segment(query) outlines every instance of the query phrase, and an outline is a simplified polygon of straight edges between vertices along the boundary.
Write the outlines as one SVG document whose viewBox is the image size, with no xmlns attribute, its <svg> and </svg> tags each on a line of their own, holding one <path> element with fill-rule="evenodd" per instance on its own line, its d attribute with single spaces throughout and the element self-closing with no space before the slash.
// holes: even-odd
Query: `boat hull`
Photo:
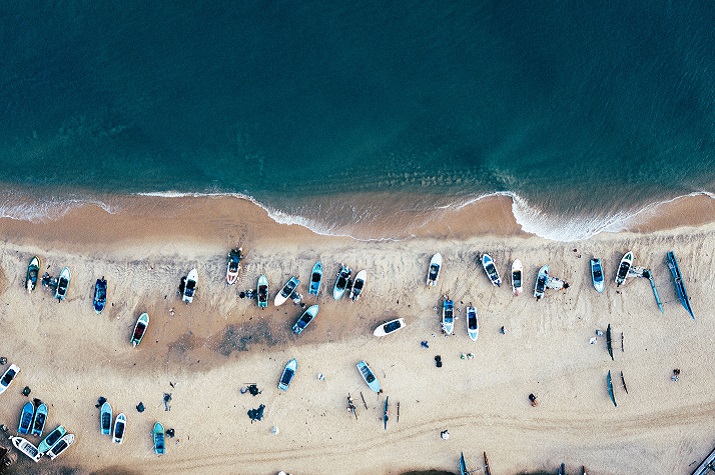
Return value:
<svg viewBox="0 0 715 475">
<path fill-rule="evenodd" d="M 623 257 L 620 262 L 618 270 L 616 275 L 615 282 L 618 286 L 623 285 L 627 279 L 628 273 L 633 262 L 634 257 L 633 253 L 629 250 Z"/>
<path fill-rule="evenodd" d="M 160 456 L 165 454 L 165 433 L 162 423 L 156 422 L 153 429 L 152 434 L 154 446 L 154 451 L 156 455 Z"/>
<path fill-rule="evenodd" d="M 303 312 L 292 328 L 292 331 L 296 334 L 301 334 L 307 327 L 315 318 L 319 311 L 319 305 L 313 305 Z"/>
<path fill-rule="evenodd" d="M 546 287 L 548 280 L 550 270 L 548 264 L 541 267 L 537 276 L 537 281 L 535 285 L 534 296 L 538 300 L 543 298 Z"/>
<path fill-rule="evenodd" d="M 471 339 L 476 342 L 478 338 L 479 334 L 478 314 L 475 307 L 467 307 L 466 312 L 467 310 L 468 334 Z"/>
<path fill-rule="evenodd" d="M 366 270 L 362 270 L 358 272 L 353 281 L 353 284 L 350 291 L 350 296 L 349 296 L 352 301 L 357 301 L 360 297 L 364 291 L 365 286 L 366 282 L 367 274 Z"/>
<path fill-rule="evenodd" d="M 257 303 L 259 308 L 266 308 L 268 305 L 268 281 L 267 276 L 262 274 L 258 279 L 257 284 Z"/>
<path fill-rule="evenodd" d="M 21 437 L 17 437 L 9 436 L 14 446 L 21 452 L 36 462 L 39 462 L 42 454 L 37 447 L 32 444 L 32 443 Z"/>
<path fill-rule="evenodd" d="M 197 289 L 198 279 L 198 274 L 197 269 L 192 269 L 188 274 L 186 278 L 184 291 L 182 295 L 182 301 L 186 303 L 192 303 Z"/>
<path fill-rule="evenodd" d="M 31 435 L 37 437 L 41 437 L 42 433 L 44 429 L 48 414 L 48 408 L 45 403 L 41 403 L 35 410 L 32 425 Z"/>
<path fill-rule="evenodd" d="M 453 333 L 454 329 L 454 301 L 447 299 L 443 300 L 442 319 L 442 327 L 444 332 L 449 335 Z"/>
<path fill-rule="evenodd" d="M 440 253 L 436 253 L 432 258 L 428 270 L 426 282 L 427 286 L 436 286 L 442 267 L 442 257 Z"/>
<path fill-rule="evenodd" d="M 112 407 L 108 402 L 104 402 L 101 408 L 100 415 L 100 430 L 103 435 L 111 435 L 112 419 Z"/>
<path fill-rule="evenodd" d="M 274 300 L 274 305 L 279 306 L 287 301 L 298 286 L 300 282 L 295 276 L 292 276 L 284 285 L 275 297 Z"/>
<path fill-rule="evenodd" d="M 46 452 L 66 434 L 66 429 L 61 425 L 59 425 L 45 437 L 38 447 L 38 450 L 42 453 Z"/>
<path fill-rule="evenodd" d="M 18 433 L 24 435 L 29 434 L 32 427 L 34 416 L 34 406 L 32 402 L 27 402 L 23 407 L 20 417 L 20 421 L 18 427 Z"/>
<path fill-rule="evenodd" d="M 405 327 L 406 325 L 403 318 L 399 318 L 384 323 L 378 326 L 373 332 L 374 336 L 380 337 L 388 335 L 397 331 Z"/>
<path fill-rule="evenodd" d="M 286 364 L 279 380 L 278 388 L 284 391 L 287 391 L 297 370 L 298 366 L 297 359 L 293 358 Z"/>
<path fill-rule="evenodd" d="M 149 321 L 149 317 L 147 313 L 142 313 L 138 318 L 135 324 L 130 341 L 133 347 L 135 347 L 140 344 L 143 338 L 148 327 Z"/>
<path fill-rule="evenodd" d="M 353 270 L 349 268 L 342 265 L 340 272 L 338 273 L 336 281 L 334 285 L 333 292 L 333 298 L 336 300 L 340 300 L 344 295 L 348 287 L 348 282 Z"/>
<path fill-rule="evenodd" d="M 370 389 L 379 394 L 381 388 L 380 383 L 370 368 L 368 364 L 364 361 L 360 361 L 356 366 L 361 375 L 363 379 Z"/>
<path fill-rule="evenodd" d="M 597 292 L 602 293 L 604 290 L 605 285 L 604 282 L 602 262 L 600 258 L 592 258 L 590 262 L 591 266 L 591 272 L 592 282 Z"/>
<path fill-rule="evenodd" d="M 318 295 L 322 283 L 323 271 L 323 267 L 321 262 L 317 262 L 313 267 L 311 274 L 311 278 L 310 282 L 309 293 L 311 295 Z"/>
<path fill-rule="evenodd" d="M 58 286 L 55 293 L 55 298 L 61 301 L 65 300 L 68 290 L 71 279 L 71 273 L 69 267 L 64 267 L 61 272 L 58 279 Z"/>
<path fill-rule="evenodd" d="M 61 454 L 74 443 L 75 438 L 74 434 L 66 434 L 46 453 L 52 461 Z"/>
<path fill-rule="evenodd" d="M 26 285 L 28 292 L 32 292 L 36 287 L 39 276 L 39 272 L 41 267 L 41 261 L 38 256 L 33 256 L 29 263 L 26 278 Z"/>
<path fill-rule="evenodd" d="M 107 285 L 107 281 L 103 278 L 101 279 L 97 279 L 95 286 L 95 290 L 93 302 L 94 309 L 97 314 L 101 314 L 106 305 Z"/>
<path fill-rule="evenodd" d="M 117 415 L 114 425 L 113 436 L 113 442 L 118 444 L 122 444 L 123 442 L 126 426 L 126 417 L 124 413 L 121 413 Z"/>
<path fill-rule="evenodd" d="M 481 259 L 482 265 L 491 283 L 496 287 L 500 287 L 502 281 L 499 274 L 495 264 L 492 258 L 487 254 L 483 254 Z"/>
<path fill-rule="evenodd" d="M 523 267 L 522 262 L 517 258 L 512 265 L 512 289 L 515 296 L 518 296 L 521 292 L 523 288 Z"/>
</svg>

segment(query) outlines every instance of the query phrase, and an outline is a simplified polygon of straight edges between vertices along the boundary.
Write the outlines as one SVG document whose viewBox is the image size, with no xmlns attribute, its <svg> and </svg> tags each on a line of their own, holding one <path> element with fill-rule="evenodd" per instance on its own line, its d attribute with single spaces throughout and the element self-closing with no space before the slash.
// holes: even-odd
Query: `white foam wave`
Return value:
<svg viewBox="0 0 715 475">
<path fill-rule="evenodd" d="M 28 221 L 34 223 L 40 223 L 54 221 L 60 219 L 73 210 L 87 205 L 99 207 L 109 214 L 113 214 L 119 211 L 118 207 L 111 205 L 100 200 L 75 198 L 69 199 L 46 198 L 34 199 L 32 200 L 15 195 L 0 197 L 0 218 L 5 218 L 22 221 Z"/>
</svg>

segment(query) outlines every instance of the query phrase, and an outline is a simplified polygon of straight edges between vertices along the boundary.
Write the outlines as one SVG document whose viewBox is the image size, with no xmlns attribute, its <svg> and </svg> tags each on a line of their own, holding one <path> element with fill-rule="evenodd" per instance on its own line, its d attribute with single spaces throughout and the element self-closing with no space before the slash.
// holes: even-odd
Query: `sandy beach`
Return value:
<svg viewBox="0 0 715 475">
<path fill-rule="evenodd" d="M 48 430 L 61 423 L 77 437 L 75 444 L 57 460 L 42 459 L 37 465 L 18 452 L 12 473 L 177 474 L 276 474 L 280 469 L 295 475 L 339 473 L 359 475 L 390 474 L 432 469 L 457 472 L 460 450 L 472 469 L 482 465 L 485 450 L 495 475 L 556 469 L 563 460 L 570 474 L 585 466 L 590 474 L 656 473 L 689 474 L 715 445 L 712 367 L 715 324 L 711 318 L 715 226 L 698 215 L 685 216 L 674 203 L 671 219 L 661 218 L 630 232 L 599 235 L 585 242 L 559 243 L 524 234 L 499 203 L 492 204 L 500 225 L 471 232 L 468 223 L 479 211 L 465 209 L 423 226 L 413 239 L 370 241 L 318 235 L 300 226 L 275 224 L 259 206 L 231 199 L 141 198 L 115 215 L 87 205 L 52 223 L 0 220 L 0 319 L 3 355 L 22 369 L 17 379 L 1 397 L 0 420 L 15 434 L 26 386 L 49 406 Z M 41 258 L 44 270 L 55 276 L 67 265 L 73 274 L 66 302 L 57 303 L 48 289 L 39 286 L 30 296 L 24 288 L 26 265 L 34 254 Z M 320 314 L 301 336 L 290 331 L 302 309 L 289 302 L 277 308 L 272 305 L 273 296 L 291 275 L 299 276 L 306 304 L 320 303 Z M 330 293 L 340 262 L 368 272 L 367 288 L 359 302 L 334 301 Z M 525 267 L 524 294 L 514 298 L 509 285 L 493 288 L 475 258 L 485 251 L 493 257 L 507 284 L 511 261 L 520 257 Z M 619 289 L 613 282 L 619 259 L 633 249 L 636 264 L 652 269 L 666 312 L 661 316 L 646 279 L 631 279 Z M 121 447 L 99 433 L 97 398 L 104 397 L 128 418 L 125 440 Z M 664 258 L 669 249 L 676 252 L 698 320 L 693 321 L 677 299 Z M 550 292 L 538 303 L 532 296 L 538 268 L 545 263 L 571 287 Z M 239 284 L 228 288 L 224 282 L 226 252 L 240 244 L 245 254 Z M 269 276 L 271 305 L 262 312 L 253 300 L 239 298 L 238 292 L 254 288 L 260 273 Z M 454 337 L 440 334 L 441 296 L 450 295 L 459 311 Z M 194 267 L 199 271 L 198 292 L 192 305 L 183 304 L 176 292 L 181 277 Z M 150 432 L 155 420 L 176 431 L 163 457 L 154 456 Z M 309 297 L 305 285 L 316 260 L 324 262 L 326 278 L 319 298 Z M 590 285 L 589 258 L 602 257 L 608 285 L 601 296 Z M 107 309 L 99 316 L 92 310 L 93 282 L 103 275 L 109 284 Z M 444 268 L 436 289 L 424 285 L 429 258 L 438 251 L 444 256 Z M 366 359 L 383 385 L 384 394 L 370 392 L 354 365 Z M 135 320 L 142 311 L 150 314 L 149 330 L 140 346 L 132 349 L 129 340 Z M 378 323 L 403 316 L 408 328 L 380 340 L 371 334 Z M 287 393 L 275 387 L 284 364 L 295 356 L 300 366 Z M 480 336 L 476 343 L 467 338 L 465 308 L 471 302 L 479 310 Z M 609 357 L 604 336 L 592 345 L 588 341 L 611 323 L 614 334 L 614 361 Z M 617 408 L 609 400 L 604 378 L 612 371 Z M 265 404 L 264 420 L 251 423 L 246 412 Z M 381 425 L 384 396 L 391 398 L 388 430 Z M 358 420 L 345 409 L 348 392 L 357 402 Z M 263 392 L 254 397 L 239 390 L 252 382 Z M 170 411 L 164 411 L 163 394 L 171 393 Z M 529 405 L 528 393 L 538 395 L 539 407 Z M 673 368 L 681 369 L 680 381 L 671 381 Z M 441 355 L 444 366 L 436 368 L 434 356 Z M 703 213 L 713 211 L 709 202 L 702 204 Z M 628 394 L 619 380 L 623 371 Z M 450 439 L 439 438 L 445 428 Z"/>
</svg>

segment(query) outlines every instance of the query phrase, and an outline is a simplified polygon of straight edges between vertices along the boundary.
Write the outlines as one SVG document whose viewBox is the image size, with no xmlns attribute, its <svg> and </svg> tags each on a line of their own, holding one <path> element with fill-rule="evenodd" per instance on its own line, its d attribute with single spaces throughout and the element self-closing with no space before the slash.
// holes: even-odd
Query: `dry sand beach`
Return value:
<svg viewBox="0 0 715 475">
<path fill-rule="evenodd" d="M 0 295 L 1 355 L 22 368 L 18 378 L 1 398 L 0 421 L 16 431 L 25 385 L 50 406 L 48 430 L 61 423 L 78 439 L 59 459 L 34 463 L 19 453 L 12 473 L 183 474 L 274 474 L 281 470 L 297 475 L 338 473 L 364 475 L 435 469 L 457 472 L 459 452 L 464 451 L 470 468 L 478 467 L 486 450 L 494 475 L 553 470 L 563 461 L 571 474 L 585 464 L 589 474 L 618 475 L 625 473 L 689 474 L 715 445 L 713 363 L 712 272 L 715 249 L 714 226 L 674 211 L 675 219 L 641 224 L 643 233 L 603 234 L 582 243 L 558 243 L 523 234 L 505 211 L 495 232 L 470 233 L 468 209 L 423 226 L 415 238 L 399 241 L 366 241 L 318 235 L 300 226 L 275 224 L 259 207 L 232 199 L 143 198 L 115 215 L 90 206 L 74 210 L 60 220 L 39 224 L 0 220 Z M 314 303 L 305 285 L 315 260 L 324 262 L 326 278 L 318 300 L 321 313 L 302 335 L 295 337 L 290 329 L 302 310 L 289 302 L 276 309 L 271 299 L 290 275 L 298 275 L 306 304 Z M 58 304 L 42 286 L 29 296 L 23 287 L 27 263 L 33 255 L 41 256 L 44 270 L 56 276 L 64 265 L 74 273 L 66 301 Z M 367 288 L 359 302 L 334 301 L 329 294 L 340 262 L 368 272 Z M 508 282 L 508 267 L 516 257 L 525 263 L 525 292 L 515 299 L 508 284 L 494 289 L 475 258 L 488 251 Z M 625 251 L 634 250 L 637 264 L 652 269 L 666 312 L 660 315 L 646 279 L 631 279 L 617 290 L 612 278 Z M 125 441 L 121 447 L 99 433 L 97 401 L 101 395 L 128 417 Z M 676 298 L 664 257 L 668 250 L 676 251 L 698 321 L 692 321 Z M 564 291 L 549 291 L 540 303 L 531 296 L 538 268 L 545 263 L 572 286 Z M 245 254 L 240 282 L 232 288 L 224 285 L 226 251 L 240 243 Z M 445 293 L 454 299 L 459 311 L 455 337 L 441 335 L 438 308 Z M 270 278 L 270 306 L 264 311 L 237 293 L 253 287 L 262 272 Z M 176 294 L 179 279 L 195 266 L 200 274 L 195 303 L 185 306 Z M 155 420 L 176 431 L 163 458 L 153 455 L 150 432 Z M 591 286 L 588 261 L 591 256 L 602 257 L 608 283 L 601 296 Z M 92 309 L 93 284 L 102 275 L 109 281 L 108 306 L 99 317 Z M 382 395 L 369 392 L 354 365 L 365 358 L 382 382 Z M 429 260 L 435 251 L 444 255 L 444 269 L 436 289 L 423 285 Z M 480 337 L 476 344 L 467 337 L 464 307 L 471 302 L 479 309 Z M 134 349 L 128 342 L 137 316 L 146 310 L 152 319 L 143 342 Z M 403 316 L 408 328 L 379 340 L 371 335 L 379 322 Z M 275 387 L 284 364 L 295 356 L 300 366 L 287 393 Z M 601 337 L 593 346 L 588 340 L 611 323 L 616 338 L 613 362 Z M 604 377 L 612 370 L 618 408 L 610 402 Z M 264 419 L 251 424 L 246 411 L 265 403 Z M 390 396 L 390 423 L 385 431 L 381 421 L 384 396 Z M 357 421 L 346 409 L 346 395 L 351 392 L 359 408 Z M 254 397 L 239 390 L 253 382 L 263 391 Z M 172 393 L 171 411 L 164 411 L 163 393 Z M 541 405 L 532 408 L 526 396 L 536 393 Z M 674 367 L 682 369 L 679 382 L 670 379 Z M 434 356 L 441 355 L 444 367 L 436 368 Z M 629 393 L 619 383 L 623 370 Z M 451 433 L 447 441 L 439 437 L 445 428 Z M 141 401 L 147 409 L 141 414 L 135 408 Z"/>
</svg>

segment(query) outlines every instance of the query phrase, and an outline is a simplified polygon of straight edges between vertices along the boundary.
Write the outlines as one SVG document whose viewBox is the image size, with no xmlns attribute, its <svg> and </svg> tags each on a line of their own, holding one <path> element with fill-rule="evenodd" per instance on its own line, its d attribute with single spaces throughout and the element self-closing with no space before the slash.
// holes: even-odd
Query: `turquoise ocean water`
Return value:
<svg viewBox="0 0 715 475">
<path fill-rule="evenodd" d="M 560 239 L 583 237 L 618 223 L 649 204 L 692 193 L 715 193 L 715 7 L 708 1 L 563 2 L 483 1 L 360 2 L 126 2 L 2 2 L 0 16 L 0 215 L 32 220 L 51 219 L 79 203 L 94 202 L 111 208 L 113 197 L 138 193 L 222 193 L 248 196 L 287 221 L 302 220 L 327 231 L 410 207 L 426 210 L 456 206 L 496 192 L 513 197 L 517 219 L 527 230 Z"/>
</svg>

